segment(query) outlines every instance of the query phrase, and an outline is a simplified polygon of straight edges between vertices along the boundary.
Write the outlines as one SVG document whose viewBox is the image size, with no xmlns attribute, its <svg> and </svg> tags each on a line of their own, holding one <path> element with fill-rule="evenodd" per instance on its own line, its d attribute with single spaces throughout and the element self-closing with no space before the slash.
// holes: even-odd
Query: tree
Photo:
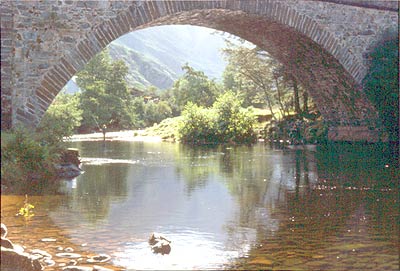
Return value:
<svg viewBox="0 0 400 271">
<path fill-rule="evenodd" d="M 274 98 L 273 77 L 272 78 L 274 64 L 274 60 L 266 55 L 257 53 L 259 52 L 258 48 L 250 48 L 242 46 L 235 46 L 229 42 L 227 47 L 223 51 L 228 61 L 227 71 L 224 75 L 224 85 L 232 90 L 243 95 L 246 105 L 252 105 L 258 101 L 267 106 L 274 118 L 274 106 L 276 102 Z"/>
<path fill-rule="evenodd" d="M 42 140 L 48 143 L 55 144 L 62 141 L 63 138 L 71 136 L 81 124 L 82 116 L 82 111 L 79 107 L 79 94 L 72 95 L 61 92 L 56 98 L 52 105 L 48 109 L 42 119 L 37 129 L 38 133 L 42 134 Z"/>
<path fill-rule="evenodd" d="M 156 123 L 158 123 L 167 118 L 172 116 L 172 110 L 168 103 L 164 101 L 154 102 L 155 101 L 150 101 L 145 104 L 144 108 L 144 112 L 143 119 L 146 126 L 147 127 L 151 126 Z"/>
<path fill-rule="evenodd" d="M 288 116 L 294 110 L 296 114 L 300 114 L 304 111 L 308 111 L 308 96 L 305 90 L 301 88 L 292 74 L 283 66 L 258 47 L 252 48 L 242 46 L 238 46 L 228 43 L 228 47 L 223 50 L 228 61 L 227 67 L 224 73 L 224 84 L 225 88 L 230 89 L 241 95 L 244 99 L 244 105 L 247 106 L 251 105 L 256 106 L 266 106 L 270 111 L 275 120 L 276 118 L 275 114 L 278 109 L 282 117 Z M 302 111 L 300 105 L 301 93 L 304 105 Z"/>
<path fill-rule="evenodd" d="M 91 59 L 82 71 L 77 74 L 77 83 L 83 91 L 80 97 L 80 107 L 82 111 L 82 127 L 86 129 L 99 129 L 99 126 L 105 124 L 109 127 L 117 129 L 131 128 L 137 119 L 137 116 L 132 105 L 132 100 L 125 79 L 129 69 L 123 61 L 112 61 L 107 50 L 101 52 Z"/>
<path fill-rule="evenodd" d="M 177 111 L 181 112 L 185 105 L 189 102 L 195 103 L 200 106 L 211 106 L 215 100 L 216 96 L 220 93 L 220 89 L 214 81 L 208 79 L 204 72 L 194 70 L 194 69 L 186 64 L 182 68 L 185 72 L 183 76 L 175 82 L 172 88 L 172 97 L 173 101 L 177 107 Z"/>
</svg>

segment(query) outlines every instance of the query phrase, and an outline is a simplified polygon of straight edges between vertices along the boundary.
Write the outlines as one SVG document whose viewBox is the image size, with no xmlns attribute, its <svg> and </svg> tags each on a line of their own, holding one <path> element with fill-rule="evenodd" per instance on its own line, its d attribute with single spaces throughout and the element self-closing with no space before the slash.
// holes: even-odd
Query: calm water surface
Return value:
<svg viewBox="0 0 400 271">
<path fill-rule="evenodd" d="M 27 221 L 14 215 L 24 202 L 21 196 L 1 196 L 2 221 L 9 227 L 9 238 L 28 247 L 44 248 L 56 254 L 58 246 L 72 246 L 75 251 L 90 254 L 106 253 L 113 257 L 111 264 L 124 270 L 145 269 L 252 269 L 399 270 L 399 171 L 381 151 L 338 147 L 313 150 L 277 150 L 263 144 L 247 147 L 193 148 L 171 143 L 113 142 L 71 142 L 69 146 L 80 149 L 85 174 L 64 183 L 57 194 L 29 197 L 35 207 L 35 216 Z M 152 232 L 159 232 L 171 240 L 172 252 L 168 255 L 156 255 L 151 252 L 147 239 Z M 53 244 L 39 242 L 43 237 L 54 237 L 58 240 Z"/>
</svg>

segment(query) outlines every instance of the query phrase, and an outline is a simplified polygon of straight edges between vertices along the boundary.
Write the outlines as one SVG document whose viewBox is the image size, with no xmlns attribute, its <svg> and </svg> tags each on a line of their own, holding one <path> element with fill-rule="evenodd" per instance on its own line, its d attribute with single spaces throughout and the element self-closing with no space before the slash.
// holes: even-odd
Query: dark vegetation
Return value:
<svg viewBox="0 0 400 271">
<path fill-rule="evenodd" d="M 37 133 L 32 134 L 25 130 L 21 129 L 17 129 L 12 133 L 2 133 L 1 152 L 1 175 L 2 193 L 7 191 L 25 193 L 34 193 L 42 191 L 52 183 L 56 176 L 56 170 L 54 165 L 59 162 L 60 154 L 62 151 L 62 144 L 46 143 L 43 139 L 47 137 Z"/>
<path fill-rule="evenodd" d="M 397 30 L 395 33 L 388 33 L 381 43 L 377 44 L 369 56 L 370 60 L 370 68 L 368 73 L 364 80 L 364 88 L 368 97 L 377 109 L 381 119 L 389 137 L 389 141 L 398 143 L 399 139 L 399 38 Z"/>
</svg>

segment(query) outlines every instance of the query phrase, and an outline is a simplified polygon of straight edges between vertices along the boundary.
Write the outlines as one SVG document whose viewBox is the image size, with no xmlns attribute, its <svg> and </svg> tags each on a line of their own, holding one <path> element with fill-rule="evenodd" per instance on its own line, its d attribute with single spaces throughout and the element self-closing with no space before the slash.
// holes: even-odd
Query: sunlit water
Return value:
<svg viewBox="0 0 400 271">
<path fill-rule="evenodd" d="M 355 150 L 347 148 L 310 151 L 273 149 L 264 144 L 248 147 L 193 148 L 171 143 L 119 142 L 70 142 L 70 146 L 80 149 L 84 174 L 75 179 L 63 182 L 57 195 L 31 196 L 30 200 L 35 206 L 35 216 L 27 221 L 14 215 L 23 203 L 23 196 L 1 196 L 2 221 L 10 228 L 10 239 L 27 247 L 44 248 L 54 255 L 59 246 L 73 247 L 76 252 L 88 255 L 107 253 L 112 257 L 112 265 L 123 270 L 144 269 L 245 269 L 366 270 L 399 270 L 399 189 L 398 171 L 388 157 L 378 151 Z M 153 254 L 146 240 L 152 232 L 159 232 L 172 242 L 170 255 Z M 53 237 L 58 240 L 53 243 L 39 242 L 44 237 Z"/>
</svg>

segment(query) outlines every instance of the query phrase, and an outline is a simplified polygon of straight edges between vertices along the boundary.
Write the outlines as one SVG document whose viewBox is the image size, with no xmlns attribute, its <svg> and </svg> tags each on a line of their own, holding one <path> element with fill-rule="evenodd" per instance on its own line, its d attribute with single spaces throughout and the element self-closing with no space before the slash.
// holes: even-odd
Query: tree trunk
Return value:
<svg viewBox="0 0 400 271">
<path fill-rule="evenodd" d="M 303 93 L 303 112 L 304 114 L 308 114 L 309 113 L 308 102 L 308 94 L 306 90 L 304 90 Z"/>
<path fill-rule="evenodd" d="M 294 96 L 294 100 L 295 112 L 296 114 L 300 114 L 301 112 L 299 96 L 299 91 L 298 86 L 296 80 L 292 78 L 293 84 Z"/>
</svg>

